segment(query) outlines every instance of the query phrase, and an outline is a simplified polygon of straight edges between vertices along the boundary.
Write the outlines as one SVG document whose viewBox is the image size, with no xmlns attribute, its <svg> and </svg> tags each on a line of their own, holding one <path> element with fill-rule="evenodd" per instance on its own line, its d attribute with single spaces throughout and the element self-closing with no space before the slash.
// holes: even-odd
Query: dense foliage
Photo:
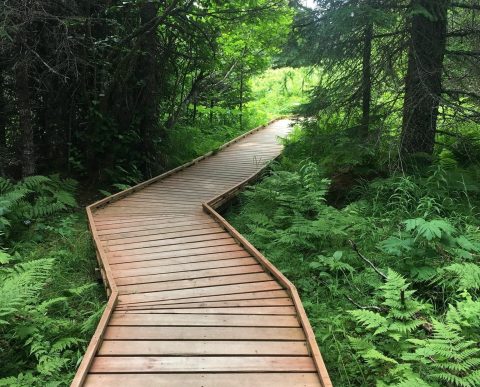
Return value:
<svg viewBox="0 0 480 387">
<path fill-rule="evenodd" d="M 371 146 L 384 147 L 391 151 L 393 161 L 408 162 L 411 158 L 428 160 L 436 145 L 446 141 L 440 136 L 468 138 L 465 142 L 474 142 L 478 145 L 478 135 L 465 130 L 480 123 L 479 105 L 480 59 L 478 48 L 480 32 L 478 25 L 480 6 L 477 0 L 455 2 L 440 0 L 393 1 L 389 0 L 314 0 L 315 8 L 299 7 L 285 62 L 320 66 L 323 70 L 321 80 L 312 94 L 311 102 L 302 109 L 302 113 L 315 116 L 320 110 L 326 116 L 342 121 L 341 128 L 348 131 L 353 141 Z"/>
<path fill-rule="evenodd" d="M 341 386 L 431 386 L 472 387 L 480 384 L 480 299 L 480 222 L 479 82 L 478 27 L 479 3 L 475 1 L 454 2 L 426 0 L 402 1 L 354 1 L 315 0 L 310 8 L 298 4 L 293 32 L 281 60 L 292 65 L 311 65 L 319 69 L 319 82 L 310 94 L 310 100 L 296 110 L 308 118 L 302 121 L 287 142 L 285 157 L 262 182 L 242 195 L 239 204 L 229 215 L 231 222 L 270 258 L 299 288 L 334 384 Z"/>
<path fill-rule="evenodd" d="M 259 0 L 243 1 L 152 1 L 148 0 L 108 1 L 76 1 L 62 2 L 47 0 L 5 1 L 0 6 L 0 172 L 15 178 L 40 173 L 63 172 L 82 180 L 116 182 L 130 175 L 140 179 L 151 176 L 171 165 L 171 156 L 167 143 L 179 127 L 215 126 L 219 123 L 245 130 L 249 123 L 244 120 L 244 106 L 248 99 L 248 80 L 269 66 L 271 55 L 277 52 L 287 34 L 293 14 L 286 1 Z"/>
<path fill-rule="evenodd" d="M 74 196 L 76 183 L 71 180 L 63 180 L 56 176 L 31 176 L 17 183 L 0 178 L 0 217 L 2 244 L 9 249 L 0 250 L 0 365 L 0 386 L 31 386 L 66 385 L 73 375 L 75 368 L 80 361 L 89 338 L 93 333 L 102 310 L 103 299 L 102 289 L 95 279 L 94 268 L 94 253 L 83 215 L 75 214 L 61 215 L 59 214 L 77 206 Z"/>
<path fill-rule="evenodd" d="M 295 65 L 312 65 L 319 69 L 319 82 L 311 92 L 309 101 L 297 110 L 307 117 L 289 139 L 285 157 L 262 182 L 241 196 L 240 206 L 230 214 L 231 221 L 299 287 L 335 386 L 476 386 L 480 384 L 480 302 L 478 298 L 480 287 L 480 241 L 479 207 L 480 201 L 479 96 L 478 15 L 480 7 L 477 1 L 452 2 L 426 0 L 404 1 L 343 1 L 317 0 L 314 7 L 299 6 L 294 29 L 282 60 Z"/>
<path fill-rule="evenodd" d="M 414 0 L 233 0 L 102 0 L 98 1 L 6 0 L 0 1 L 0 312 L 0 386 L 68 385 L 101 314 L 105 296 L 95 276 L 95 255 L 80 205 L 96 196 L 113 193 L 216 148 L 236 136 L 275 117 L 294 111 L 304 117 L 286 142 L 286 152 L 261 183 L 245 192 L 229 214 L 232 223 L 271 259 L 299 288 L 335 386 L 472 387 L 480 385 L 480 145 L 479 0 Z"/>
<path fill-rule="evenodd" d="M 479 320 L 480 316 L 480 267 L 478 263 L 480 255 L 480 184 L 480 171 L 478 167 L 465 170 L 447 163 L 438 165 L 411 175 L 398 174 L 357 185 L 346 206 L 339 209 L 328 204 L 326 200 L 331 184 L 324 169 L 310 159 L 305 160 L 299 151 L 302 141 L 311 141 L 302 137 L 291 144 L 287 156 L 263 181 L 242 195 L 239 209 L 229 216 L 233 224 L 297 285 L 299 289 L 335 386 L 375 385 L 382 386 L 477 386 L 480 382 Z"/>
</svg>

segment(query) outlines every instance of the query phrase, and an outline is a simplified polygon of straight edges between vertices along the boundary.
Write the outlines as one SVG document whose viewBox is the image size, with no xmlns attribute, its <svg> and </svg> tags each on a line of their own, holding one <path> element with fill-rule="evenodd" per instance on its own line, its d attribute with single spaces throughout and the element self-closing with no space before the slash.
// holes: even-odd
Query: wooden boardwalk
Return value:
<svg viewBox="0 0 480 387">
<path fill-rule="evenodd" d="M 291 283 L 214 210 L 233 196 L 282 151 L 277 138 L 289 133 L 289 120 L 280 120 L 255 130 L 227 144 L 217 153 L 205 156 L 156 178 L 94 204 L 87 209 L 102 274 L 109 297 L 109 302 L 71 386 L 163 386 L 167 387 L 280 386 L 332 386 L 298 294 Z"/>
</svg>

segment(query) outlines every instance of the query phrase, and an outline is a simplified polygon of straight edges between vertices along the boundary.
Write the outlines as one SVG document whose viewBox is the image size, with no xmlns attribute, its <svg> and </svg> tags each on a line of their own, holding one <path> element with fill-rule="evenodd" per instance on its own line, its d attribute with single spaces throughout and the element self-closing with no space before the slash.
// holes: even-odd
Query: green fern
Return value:
<svg viewBox="0 0 480 387">
<path fill-rule="evenodd" d="M 49 177 L 43 176 L 30 176 L 15 184 L 3 178 L 0 178 L 0 232 L 3 232 L 7 237 L 12 228 L 21 225 L 28 224 L 33 220 L 53 215 L 65 210 L 76 206 L 77 204 L 73 193 L 77 183 L 71 179 L 66 179 L 62 180 L 57 174 Z"/>
<path fill-rule="evenodd" d="M 378 335 L 378 334 L 387 332 L 389 328 L 389 323 L 387 318 L 383 316 L 379 313 L 367 310 L 356 310 L 348 312 L 353 316 L 357 323 L 361 324 L 368 330 L 374 330 L 374 335 Z"/>
<path fill-rule="evenodd" d="M 393 384 L 395 385 L 390 385 L 390 387 L 433 387 L 428 383 L 422 379 L 417 375 L 413 375 L 409 377 L 404 379 L 398 383 Z M 382 387 L 382 384 L 380 384 L 379 387 Z"/>
<path fill-rule="evenodd" d="M 395 236 L 393 236 L 379 243 L 379 248 L 386 253 L 398 256 L 402 256 L 407 253 L 411 251 L 414 247 L 415 239 L 407 237 L 403 239 Z"/>
<path fill-rule="evenodd" d="M 376 348 L 376 346 L 371 342 L 367 340 L 353 337 L 349 337 L 349 341 L 352 347 L 365 361 L 370 367 L 378 367 L 386 363 L 390 365 L 397 364 L 397 361 L 387 356 Z"/>
<path fill-rule="evenodd" d="M 9 318 L 20 310 L 25 306 L 35 304 L 39 296 L 39 292 L 43 289 L 50 275 L 53 264 L 53 259 L 41 259 L 15 265 L 11 268 L 3 268 L 0 273 L 0 325 L 9 323 Z"/>
<path fill-rule="evenodd" d="M 392 322 L 389 328 L 390 331 L 397 332 L 401 334 L 405 334 L 410 332 L 422 325 L 423 321 L 417 318 L 418 314 L 426 309 L 426 305 L 418 301 L 413 298 L 414 290 L 408 290 L 409 286 L 404 278 L 394 271 L 389 269 L 387 276 L 387 280 L 383 286 L 381 286 L 382 296 L 384 300 L 381 304 L 388 308 L 387 318 Z"/>
<path fill-rule="evenodd" d="M 440 239 L 443 237 L 449 237 L 455 232 L 455 228 L 446 220 L 439 219 L 428 221 L 422 218 L 418 218 L 414 219 L 409 219 L 404 222 L 407 232 L 414 232 L 417 237 L 422 237 L 429 241 L 436 239 Z"/>
<path fill-rule="evenodd" d="M 52 181 L 47 177 L 39 175 L 35 175 L 37 176 L 31 176 L 24 178 L 20 184 L 21 186 L 33 191 L 37 190 L 42 187 L 45 183 L 49 183 Z"/>
<path fill-rule="evenodd" d="M 433 322 L 433 337 L 425 340 L 416 340 L 415 344 L 419 346 L 414 355 L 409 357 L 428 365 L 434 371 L 429 373 L 428 377 L 447 385 L 451 385 L 461 387 L 475 387 L 480 385 L 480 349 L 475 341 L 467 340 L 461 333 L 460 328 L 452 324 L 445 324 L 435 320 Z"/>
<path fill-rule="evenodd" d="M 480 318 L 480 300 L 474 300 L 470 294 L 464 291 L 463 295 L 464 299 L 458 302 L 455 306 L 449 305 L 448 311 L 446 315 L 446 320 L 449 324 L 453 324 L 467 330 L 473 330 L 478 329 L 478 322 Z M 473 335 L 476 333 L 472 332 L 470 333 Z"/>
<path fill-rule="evenodd" d="M 332 257 L 326 257 L 322 255 L 317 256 L 314 261 L 310 262 L 309 267 L 315 270 L 327 270 L 332 272 L 336 272 L 353 273 L 355 270 L 351 265 L 343 261 L 342 262 L 343 252 L 341 251 L 336 251 Z"/>
<path fill-rule="evenodd" d="M 442 268 L 439 272 L 437 279 L 438 282 L 445 286 L 450 286 L 460 290 L 480 290 L 480 266 L 474 263 L 466 263 L 455 263 Z"/>
<path fill-rule="evenodd" d="M 478 221 L 472 215 L 478 206 L 478 191 L 461 188 L 447 170 L 433 171 L 434 175 L 395 176 L 369 183 L 355 191 L 350 198 L 361 197 L 340 210 L 328 206 L 324 199 L 328 184 L 322 177 L 321 170 L 309 161 L 299 163 L 286 160 L 283 171 L 277 168 L 265 179 L 241 197 L 242 203 L 241 212 L 231 221 L 296 284 L 301 293 L 317 336 L 321 340 L 326 360 L 332 364 L 340 360 L 343 364 L 332 373 L 338 385 L 398 386 L 462 387 L 468 383 L 475 385 L 477 353 L 471 342 L 480 342 L 479 324 L 480 308 L 477 266 L 480 251 Z M 454 354 L 428 358 L 420 354 L 442 337 L 432 325 L 435 318 L 468 343 L 465 349 L 451 339 Z M 386 274 L 386 280 L 364 264 L 364 256 Z M 359 244 L 358 254 L 350 249 L 349 239 Z M 432 358 L 440 365 L 437 369 L 431 366 Z M 352 304 L 359 307 L 346 315 Z M 469 202 L 464 211 L 459 203 Z M 449 363 L 465 363 L 452 368 Z"/>
</svg>

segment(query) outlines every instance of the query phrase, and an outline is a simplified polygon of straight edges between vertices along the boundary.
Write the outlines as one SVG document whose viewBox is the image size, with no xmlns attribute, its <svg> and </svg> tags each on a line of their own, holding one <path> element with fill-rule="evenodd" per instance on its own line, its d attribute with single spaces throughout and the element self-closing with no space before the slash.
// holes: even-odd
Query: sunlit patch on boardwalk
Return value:
<svg viewBox="0 0 480 387">
<path fill-rule="evenodd" d="M 289 120 L 280 120 L 239 139 L 217 153 L 176 171 L 89 207 L 89 219 L 105 281 L 110 293 L 109 303 L 72 385 L 103 386 L 176 386 L 180 387 L 267 386 L 329 386 L 330 382 L 306 316 L 295 289 L 278 271 L 213 209 L 227 199 L 283 150 L 277 139 L 290 131 Z"/>
</svg>

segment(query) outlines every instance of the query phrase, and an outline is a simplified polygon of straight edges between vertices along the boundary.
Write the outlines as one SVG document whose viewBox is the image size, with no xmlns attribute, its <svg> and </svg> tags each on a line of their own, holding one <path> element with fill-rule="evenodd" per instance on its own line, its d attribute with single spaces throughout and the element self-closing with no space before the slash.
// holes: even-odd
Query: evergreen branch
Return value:
<svg viewBox="0 0 480 387">
<path fill-rule="evenodd" d="M 480 57 L 480 51 L 475 51 L 457 50 L 447 50 L 446 53 L 451 55 L 460 56 L 465 56 Z"/>
<path fill-rule="evenodd" d="M 480 94 L 473 92 L 464 90 L 454 89 L 443 89 L 442 92 L 447 94 L 455 96 L 456 95 L 463 95 L 478 99 L 480 99 Z"/>
<path fill-rule="evenodd" d="M 452 6 L 450 7 L 459 8 L 473 10 L 480 10 L 480 5 L 473 4 L 459 3 L 454 2 L 450 4 Z"/>
</svg>

